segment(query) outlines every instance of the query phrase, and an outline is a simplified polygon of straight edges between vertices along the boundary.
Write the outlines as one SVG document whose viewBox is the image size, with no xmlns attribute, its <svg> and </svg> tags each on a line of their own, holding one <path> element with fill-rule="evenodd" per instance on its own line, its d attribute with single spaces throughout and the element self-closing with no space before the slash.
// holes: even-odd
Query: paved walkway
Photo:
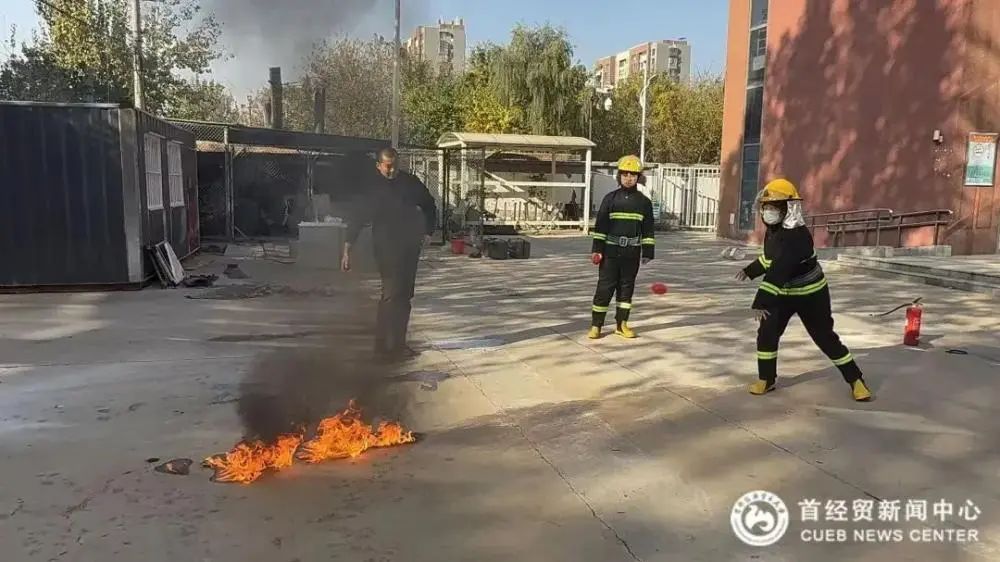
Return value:
<svg viewBox="0 0 1000 562">
<path fill-rule="evenodd" d="M 372 315 L 367 290 L 336 274 L 267 262 L 244 262 L 252 281 L 291 288 L 260 298 L 186 299 L 213 294 L 195 290 L 87 295 L 4 296 L 0 302 L 0 539 L 14 560 L 514 560 L 686 560 L 996 560 L 1000 555 L 1000 495 L 996 492 L 1000 349 L 996 302 L 978 295 L 865 277 L 831 275 L 838 329 L 865 369 L 878 400 L 856 405 L 838 375 L 793 322 L 781 349 L 782 389 L 760 399 L 744 393 L 753 376 L 754 326 L 747 309 L 754 287 L 731 279 L 741 263 L 719 257 L 725 245 L 701 236 L 660 236 L 657 260 L 641 272 L 633 321 L 639 340 L 584 339 L 596 272 L 586 259 L 590 244 L 582 238 L 534 240 L 530 261 L 488 261 L 430 252 L 421 273 L 412 330 L 427 350 L 417 362 L 399 371 L 380 371 L 359 362 Z M 352 396 L 381 416 L 398 417 L 424 435 L 414 446 L 377 451 L 354 461 L 293 468 L 248 486 L 214 484 L 200 468 L 185 477 L 155 474 L 146 458 L 201 457 L 228 448 L 243 430 L 233 402 L 248 381 L 276 388 L 282 410 L 330 412 Z M 915 542 L 814 544 L 802 541 L 802 531 L 825 528 L 853 533 L 862 523 L 802 523 L 798 501 L 912 499 L 974 501 L 982 516 L 962 526 L 977 530 L 982 542 L 966 545 Z M 781 496 L 792 513 L 788 532 L 777 545 L 757 549 L 739 542 L 730 527 L 730 511 L 739 495 L 758 488 Z M 879 321 L 868 316 L 920 296 L 926 304 L 923 347 L 904 348 L 900 312 Z M 955 524 L 900 522 L 899 529 L 954 528 Z M 659 298 L 647 291 L 654 279 L 668 283 L 671 292 Z"/>
</svg>

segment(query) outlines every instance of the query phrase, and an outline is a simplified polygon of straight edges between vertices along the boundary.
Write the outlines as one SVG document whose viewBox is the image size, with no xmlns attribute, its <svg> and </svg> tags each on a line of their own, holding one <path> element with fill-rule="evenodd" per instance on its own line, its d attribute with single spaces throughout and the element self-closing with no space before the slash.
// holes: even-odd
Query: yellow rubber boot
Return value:
<svg viewBox="0 0 1000 562">
<path fill-rule="evenodd" d="M 749 386 L 749 392 L 754 395 L 763 395 L 775 389 L 775 383 L 771 381 L 758 380 Z"/>
<path fill-rule="evenodd" d="M 618 326 L 615 333 L 620 336 L 627 339 L 631 339 L 636 338 L 635 332 L 628 326 L 627 322 L 621 322 Z"/>
<path fill-rule="evenodd" d="M 862 380 L 858 378 L 852 385 L 852 392 L 854 400 L 859 401 L 871 401 L 872 395 L 870 391 Z"/>
<path fill-rule="evenodd" d="M 588 339 L 599 339 L 601 336 L 601 328 L 598 326 L 591 326 L 588 333 Z"/>
</svg>

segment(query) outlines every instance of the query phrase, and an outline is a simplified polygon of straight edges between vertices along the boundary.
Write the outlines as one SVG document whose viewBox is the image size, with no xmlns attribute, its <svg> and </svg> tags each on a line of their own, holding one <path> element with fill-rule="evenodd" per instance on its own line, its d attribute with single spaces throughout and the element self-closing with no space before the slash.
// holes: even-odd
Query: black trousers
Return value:
<svg viewBox="0 0 1000 562">
<path fill-rule="evenodd" d="M 606 252 L 604 258 L 599 267 L 598 283 L 593 300 L 592 313 L 592 326 L 603 326 L 610 304 L 612 296 L 617 294 L 616 322 L 620 324 L 628 320 L 632 307 L 632 299 L 635 287 L 635 282 L 640 266 L 641 251 L 637 248 L 628 248 L 613 252 Z"/>
<path fill-rule="evenodd" d="M 391 242 L 375 246 L 375 256 L 381 279 L 381 297 L 378 304 L 375 343 L 375 351 L 380 352 L 390 352 L 400 350 L 406 343 L 406 337 L 411 311 L 411 301 L 414 295 L 416 275 L 422 246 L 413 243 L 392 247 Z"/>
<path fill-rule="evenodd" d="M 793 315 L 798 315 L 808 333 L 814 342 L 839 369 L 845 381 L 851 383 L 862 377 L 862 373 L 849 350 L 841 341 L 834 328 L 829 287 L 823 287 L 820 291 L 806 296 L 780 296 L 778 305 L 769 310 L 769 316 L 760 322 L 757 337 L 757 349 L 758 373 L 761 380 L 774 381 L 777 376 L 777 362 L 779 341 Z"/>
</svg>

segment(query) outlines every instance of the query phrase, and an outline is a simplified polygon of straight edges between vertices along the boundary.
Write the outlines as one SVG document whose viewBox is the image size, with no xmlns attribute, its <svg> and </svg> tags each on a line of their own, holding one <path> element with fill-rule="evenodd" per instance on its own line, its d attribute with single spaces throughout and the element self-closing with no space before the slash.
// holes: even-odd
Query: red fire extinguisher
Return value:
<svg viewBox="0 0 1000 562">
<path fill-rule="evenodd" d="M 884 317 L 896 311 L 906 307 L 906 325 L 904 331 L 904 336 L 903 343 L 908 346 L 915 346 L 919 345 L 920 334 L 922 319 L 922 297 L 918 297 L 910 303 L 900 305 L 886 312 L 878 314 L 871 314 L 870 317 L 875 318 Z"/>
<path fill-rule="evenodd" d="M 918 302 L 914 302 L 907 307 L 906 312 L 906 325 L 904 333 L 904 344 L 908 346 L 917 346 L 919 341 L 922 317 L 922 305 Z"/>
</svg>

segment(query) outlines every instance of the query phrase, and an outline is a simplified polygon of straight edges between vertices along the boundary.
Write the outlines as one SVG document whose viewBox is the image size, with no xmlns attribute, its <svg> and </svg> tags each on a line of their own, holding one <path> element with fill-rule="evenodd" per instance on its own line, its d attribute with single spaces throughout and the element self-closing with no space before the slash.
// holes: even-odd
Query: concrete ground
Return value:
<svg viewBox="0 0 1000 562">
<path fill-rule="evenodd" d="M 579 237 L 533 239 L 532 260 L 481 261 L 429 250 L 419 280 L 411 333 L 425 353 L 402 369 L 380 369 L 364 364 L 374 287 L 351 276 L 264 260 L 242 261 L 250 286 L 170 290 L 151 289 L 129 293 L 0 296 L 0 542 L 4 561 L 313 561 L 474 561 L 981 560 L 1000 560 L 1000 455 L 997 448 L 1000 402 L 1000 304 L 981 295 L 838 273 L 830 274 L 838 330 L 863 367 L 877 400 L 856 404 L 837 373 L 793 320 L 780 351 L 780 390 L 765 397 L 750 397 L 744 386 L 754 378 L 754 323 L 747 309 L 755 286 L 732 279 L 740 263 L 719 257 L 726 244 L 703 236 L 674 234 L 658 237 L 657 259 L 641 272 L 632 321 L 641 338 L 585 340 L 596 270 L 588 261 L 589 241 Z M 379 417 L 397 417 L 422 436 L 417 444 L 368 452 L 358 460 L 294 467 L 247 486 L 214 483 L 198 464 L 207 455 L 228 449 L 244 432 L 237 403 L 248 377 L 286 387 L 281 409 L 303 406 L 331 415 L 355 395 Z M 945 500 L 957 509 L 971 499 L 982 513 L 976 521 L 873 523 L 871 527 L 904 529 L 904 541 L 876 544 L 804 542 L 803 530 L 865 528 L 865 522 L 802 523 L 798 503 L 804 499 L 829 500 Z M 788 533 L 773 547 L 748 547 L 733 534 L 729 516 L 737 498 L 755 489 L 780 495 L 792 513 Z M 902 311 L 881 320 L 867 316 L 919 297 L 925 301 L 922 347 L 902 347 Z M 911 529 L 956 527 L 977 530 L 980 541 L 962 545 L 909 541 Z M 196 460 L 189 476 L 161 475 L 147 458 Z M 202 257 L 199 272 L 221 272 L 224 262 Z M 655 279 L 668 283 L 670 293 L 655 297 L 647 288 Z M 267 282 L 272 294 L 252 290 Z"/>
</svg>

